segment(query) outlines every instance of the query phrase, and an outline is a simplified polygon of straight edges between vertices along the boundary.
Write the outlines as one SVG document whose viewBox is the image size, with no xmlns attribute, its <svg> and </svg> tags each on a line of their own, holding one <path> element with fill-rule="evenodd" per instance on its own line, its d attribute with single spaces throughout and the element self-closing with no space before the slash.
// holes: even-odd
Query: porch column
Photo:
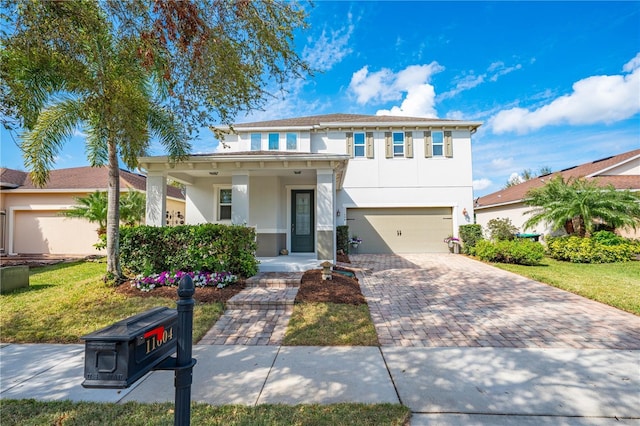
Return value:
<svg viewBox="0 0 640 426">
<path fill-rule="evenodd" d="M 151 226 L 164 226 L 166 223 L 166 206 L 167 186 L 166 177 L 163 173 L 149 172 L 146 181 L 146 201 L 145 224 Z"/>
<path fill-rule="evenodd" d="M 321 260 L 328 260 L 333 261 L 335 254 L 335 174 L 332 169 L 319 169 L 317 173 L 316 227 L 317 243 L 317 258 Z"/>
<path fill-rule="evenodd" d="M 246 170 L 245 172 L 237 172 L 232 175 L 232 202 L 231 215 L 232 223 L 236 225 L 249 224 L 249 174 Z"/>
</svg>

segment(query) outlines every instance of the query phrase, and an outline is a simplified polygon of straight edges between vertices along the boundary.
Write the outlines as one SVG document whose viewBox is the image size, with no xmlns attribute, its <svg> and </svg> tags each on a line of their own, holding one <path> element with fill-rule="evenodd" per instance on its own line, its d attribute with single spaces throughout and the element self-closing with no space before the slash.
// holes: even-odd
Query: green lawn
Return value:
<svg viewBox="0 0 640 426">
<path fill-rule="evenodd" d="M 176 307 L 175 301 L 167 298 L 132 298 L 115 292 L 114 288 L 103 282 L 106 266 L 104 262 L 77 262 L 30 269 L 30 287 L 0 296 L 0 317 L 1 341 L 13 343 L 81 343 L 80 337 L 117 321 L 158 306 Z M 194 309 L 194 341 L 199 340 L 211 327 L 223 311 L 223 305 L 219 303 L 197 304 Z"/>
<path fill-rule="evenodd" d="M 246 426 L 269 425 L 378 425 L 401 426 L 407 424 L 411 413 L 408 408 L 397 404 L 356 404 L 306 405 L 289 406 L 285 405 L 261 405 L 254 407 L 233 405 L 215 406 L 199 403 L 193 403 L 191 413 L 191 425 L 242 425 Z M 102 425 L 125 425 L 129 426 L 144 425 L 173 425 L 173 403 L 144 404 L 131 402 L 124 404 L 80 402 L 76 403 L 68 401 L 54 402 L 42 402 L 31 400 L 1 400 L 1 422 L 3 426 L 54 425 L 77 426 Z"/>
<path fill-rule="evenodd" d="M 640 316 L 640 262 L 636 261 L 605 264 L 580 264 L 557 261 L 546 257 L 541 266 L 529 266 L 505 264 L 491 264 L 497 267 L 530 278 L 615 307 L 635 314 Z"/>
<path fill-rule="evenodd" d="M 358 305 L 353 305 L 329 303 L 300 303 L 295 305 L 283 342 L 284 345 L 323 346 L 337 346 L 341 345 L 354 346 L 378 346 L 377 335 L 366 304 Z"/>
</svg>

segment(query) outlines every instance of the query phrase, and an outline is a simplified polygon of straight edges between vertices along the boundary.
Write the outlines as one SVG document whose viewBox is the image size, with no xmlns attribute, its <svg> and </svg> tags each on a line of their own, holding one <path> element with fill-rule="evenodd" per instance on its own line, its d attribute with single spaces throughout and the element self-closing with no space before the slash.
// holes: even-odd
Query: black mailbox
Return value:
<svg viewBox="0 0 640 426">
<path fill-rule="evenodd" d="M 85 379 L 81 386 L 87 388 L 127 388 L 136 381 L 176 351 L 177 343 L 177 310 L 164 307 L 159 307 L 128 318 L 82 337 L 85 342 Z"/>
</svg>

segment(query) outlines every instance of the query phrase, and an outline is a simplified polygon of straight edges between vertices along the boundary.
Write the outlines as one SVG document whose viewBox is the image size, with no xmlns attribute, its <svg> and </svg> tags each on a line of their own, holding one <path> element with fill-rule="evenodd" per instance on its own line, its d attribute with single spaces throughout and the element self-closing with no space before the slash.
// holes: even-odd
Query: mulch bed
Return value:
<svg viewBox="0 0 640 426">
<path fill-rule="evenodd" d="M 320 302 L 337 303 L 358 305 L 367 303 L 361 292 L 359 284 L 357 280 L 337 273 L 332 274 L 332 280 L 322 280 L 322 274 L 321 270 L 311 270 L 304 273 L 300 287 L 296 297 L 295 302 Z"/>
<path fill-rule="evenodd" d="M 200 303 L 225 302 L 245 288 L 245 282 L 238 282 L 221 289 L 213 287 L 203 287 L 205 288 L 196 287 L 194 296 L 193 297 L 195 301 Z M 125 282 L 115 289 L 116 292 L 132 297 L 164 297 L 178 300 L 177 291 L 177 287 L 168 286 L 156 287 L 152 291 L 146 292 L 141 291 L 135 287 L 131 287 L 131 282 Z"/>
<path fill-rule="evenodd" d="M 358 280 L 336 273 L 332 274 L 332 280 L 322 280 L 320 269 L 305 272 L 303 276 L 295 302 L 321 302 L 349 304 L 357 305 L 367 303 L 361 292 Z M 199 303 L 226 302 L 247 286 L 241 281 L 221 289 L 210 287 L 196 288 L 194 298 Z M 116 288 L 115 291 L 130 297 L 165 297 L 178 301 L 177 287 L 157 287 L 147 293 L 131 286 L 131 282 L 125 282 Z M 337 262 L 350 263 L 348 255 L 337 254 Z"/>
</svg>

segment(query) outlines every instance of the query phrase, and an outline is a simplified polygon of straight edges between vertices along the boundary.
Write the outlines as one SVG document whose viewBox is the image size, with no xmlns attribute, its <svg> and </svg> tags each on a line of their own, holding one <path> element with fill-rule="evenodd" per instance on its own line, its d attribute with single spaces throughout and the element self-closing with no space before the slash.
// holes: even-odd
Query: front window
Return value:
<svg viewBox="0 0 640 426">
<path fill-rule="evenodd" d="M 393 135 L 393 156 L 396 157 L 403 157 L 404 155 L 404 133 L 400 132 L 394 132 Z"/>
<path fill-rule="evenodd" d="M 353 137 L 354 139 L 354 154 L 353 152 L 354 157 L 365 157 L 365 134 L 363 133 L 354 133 Z"/>
<path fill-rule="evenodd" d="M 269 150 L 279 150 L 279 134 L 277 133 L 270 133 L 268 137 L 268 146 Z"/>
<path fill-rule="evenodd" d="M 259 133 L 255 133 L 251 134 L 251 150 L 254 151 L 260 151 L 261 149 L 261 134 Z"/>
<path fill-rule="evenodd" d="M 286 146 L 287 150 L 297 150 L 297 134 L 293 133 L 287 133 L 286 138 Z"/>
<path fill-rule="evenodd" d="M 219 220 L 231 220 L 232 193 L 232 189 L 219 189 Z"/>
<path fill-rule="evenodd" d="M 444 133 L 441 131 L 433 131 L 432 134 L 432 148 L 433 156 L 444 156 Z"/>
</svg>

